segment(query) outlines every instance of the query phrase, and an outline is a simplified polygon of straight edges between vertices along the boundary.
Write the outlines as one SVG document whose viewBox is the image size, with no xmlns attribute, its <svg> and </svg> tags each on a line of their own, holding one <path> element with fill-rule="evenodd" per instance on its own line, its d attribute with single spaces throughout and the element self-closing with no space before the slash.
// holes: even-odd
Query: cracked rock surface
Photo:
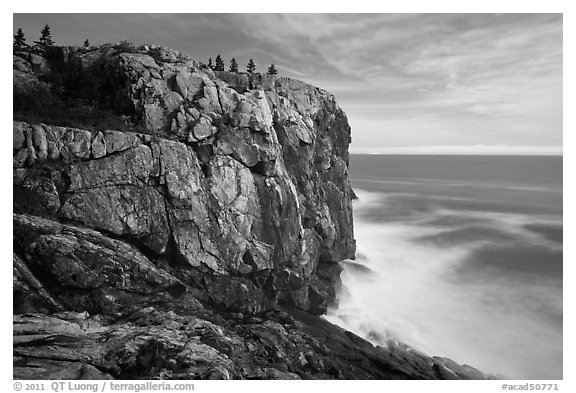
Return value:
<svg viewBox="0 0 576 393">
<path fill-rule="evenodd" d="M 323 313 L 334 298 L 339 282 L 339 261 L 355 257 L 348 166 L 349 126 L 345 115 L 328 92 L 289 78 L 213 71 L 177 51 L 146 47 L 130 54 L 105 46 L 89 50 L 59 47 L 63 64 L 77 67 L 79 94 L 107 105 L 141 125 L 143 131 L 89 130 L 20 121 L 13 121 L 13 205 L 14 379 L 89 379 L 112 378 L 206 379 L 393 378 L 482 378 L 482 373 L 440 358 L 429 358 L 395 342 L 381 349 L 315 316 Z M 19 56 L 14 59 L 14 85 L 25 86 L 50 64 L 37 68 Z"/>
<path fill-rule="evenodd" d="M 151 50 L 129 53 L 102 48 L 87 53 L 62 47 L 63 56 L 69 63 L 82 64 L 82 93 L 109 103 L 143 125 L 144 133 L 135 133 L 110 130 L 90 131 L 54 125 L 14 122 L 14 172 L 15 212 L 38 215 L 52 220 L 89 228 L 131 243 L 153 259 L 167 261 L 172 274 L 202 287 L 207 281 L 226 282 L 226 293 L 218 293 L 217 286 L 203 289 L 207 297 L 226 308 L 260 311 L 282 304 L 321 314 L 333 299 L 338 280 L 338 268 L 332 277 L 316 274 L 319 267 L 337 265 L 340 260 L 354 257 L 355 249 L 352 226 L 351 193 L 347 175 L 350 128 L 346 118 L 330 93 L 298 81 L 270 76 L 222 73 L 223 78 L 184 55 L 169 51 L 162 54 Z M 245 305 L 226 299 L 236 290 L 254 300 Z M 22 59 L 17 57 L 16 69 L 27 70 Z"/>
</svg>

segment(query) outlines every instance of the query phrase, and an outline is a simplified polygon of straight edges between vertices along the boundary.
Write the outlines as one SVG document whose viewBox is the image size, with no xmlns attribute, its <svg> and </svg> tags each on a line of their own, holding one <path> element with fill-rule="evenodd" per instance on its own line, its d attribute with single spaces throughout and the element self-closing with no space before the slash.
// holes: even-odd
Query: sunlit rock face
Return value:
<svg viewBox="0 0 576 393">
<path fill-rule="evenodd" d="M 91 131 L 51 125 L 14 122 L 14 185 L 16 213 L 41 216 L 49 220 L 91 230 L 137 249 L 147 261 L 171 274 L 202 299 L 231 310 L 258 312 L 284 303 L 319 315 L 333 299 L 339 280 L 338 262 L 354 256 L 355 246 L 352 227 L 351 194 L 347 174 L 350 129 L 345 115 L 328 92 L 295 80 L 273 76 L 212 71 L 176 51 L 147 47 L 129 54 L 106 46 L 90 52 L 61 47 L 60 66 L 74 67 L 78 94 L 114 108 L 141 128 L 139 133 L 110 130 Z M 14 81 L 33 76 L 33 70 L 19 57 Z"/>
</svg>

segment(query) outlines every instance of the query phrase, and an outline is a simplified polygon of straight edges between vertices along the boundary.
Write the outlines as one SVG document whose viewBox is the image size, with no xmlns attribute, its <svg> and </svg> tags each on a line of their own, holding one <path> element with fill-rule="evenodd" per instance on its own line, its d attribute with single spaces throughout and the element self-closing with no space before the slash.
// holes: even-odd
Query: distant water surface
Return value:
<svg viewBox="0 0 576 393">
<path fill-rule="evenodd" d="M 352 185 L 359 198 L 354 205 L 355 234 L 358 248 L 356 263 L 344 263 L 343 289 L 339 295 L 339 308 L 329 312 L 328 319 L 382 346 L 390 339 L 402 341 L 430 355 L 447 356 L 454 360 L 506 378 L 531 379 L 562 379 L 562 262 L 562 157 L 526 156 L 472 156 L 350 155 L 350 177 Z"/>
</svg>

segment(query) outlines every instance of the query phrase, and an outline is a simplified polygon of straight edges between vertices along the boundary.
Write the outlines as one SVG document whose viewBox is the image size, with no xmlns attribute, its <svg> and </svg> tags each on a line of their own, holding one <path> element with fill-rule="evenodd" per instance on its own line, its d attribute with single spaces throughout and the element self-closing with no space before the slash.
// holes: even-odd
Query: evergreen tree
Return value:
<svg viewBox="0 0 576 393">
<path fill-rule="evenodd" d="M 238 71 L 238 65 L 235 59 L 236 58 L 232 58 L 229 71 L 232 72 L 237 73 Z"/>
<path fill-rule="evenodd" d="M 25 50 L 24 49 L 28 46 L 25 41 L 25 37 L 23 32 L 21 28 L 20 27 L 14 37 L 13 47 L 15 51 Z"/>
<path fill-rule="evenodd" d="M 278 72 L 274 64 L 271 64 L 268 69 L 268 74 L 271 75 L 276 75 Z"/>
<path fill-rule="evenodd" d="M 224 62 L 221 57 L 220 54 L 218 54 L 215 60 L 215 64 L 214 71 L 223 71 L 225 70 L 225 66 Z"/>
<path fill-rule="evenodd" d="M 250 59 L 247 65 L 247 72 L 250 73 L 254 73 L 256 69 L 256 67 L 253 59 Z"/>
<path fill-rule="evenodd" d="M 49 25 L 45 25 L 41 31 L 41 36 L 38 41 L 34 41 L 38 48 L 44 51 L 53 46 L 54 46 L 54 42 L 52 39 Z"/>
<path fill-rule="evenodd" d="M 213 64 L 212 59 L 210 56 L 208 63 L 208 68 L 213 69 L 214 69 L 214 65 Z"/>
<path fill-rule="evenodd" d="M 89 48 L 90 46 L 89 40 L 87 38 L 84 42 L 83 46 L 86 48 Z"/>
</svg>

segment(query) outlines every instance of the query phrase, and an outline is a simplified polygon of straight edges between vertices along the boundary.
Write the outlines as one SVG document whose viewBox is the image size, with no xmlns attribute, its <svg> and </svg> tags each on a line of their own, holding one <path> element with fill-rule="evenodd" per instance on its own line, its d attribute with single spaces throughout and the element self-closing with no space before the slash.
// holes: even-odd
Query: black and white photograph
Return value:
<svg viewBox="0 0 576 393">
<path fill-rule="evenodd" d="M 12 222 L 4 222 L 12 234 L 12 321 L 12 357 L 5 370 L 11 391 L 210 391 L 201 380 L 465 380 L 480 391 L 531 390 L 562 391 L 570 372 L 565 367 L 564 308 L 563 207 L 563 32 L 567 21 L 563 12 L 449 13 L 333 13 L 326 7 L 321 13 L 177 13 L 172 13 L 12 12 L 13 46 L 13 165 Z M 226 389 L 255 390 L 231 381 Z M 289 383 L 290 390 L 317 387 Z M 385 381 L 368 390 L 386 390 Z"/>
</svg>

